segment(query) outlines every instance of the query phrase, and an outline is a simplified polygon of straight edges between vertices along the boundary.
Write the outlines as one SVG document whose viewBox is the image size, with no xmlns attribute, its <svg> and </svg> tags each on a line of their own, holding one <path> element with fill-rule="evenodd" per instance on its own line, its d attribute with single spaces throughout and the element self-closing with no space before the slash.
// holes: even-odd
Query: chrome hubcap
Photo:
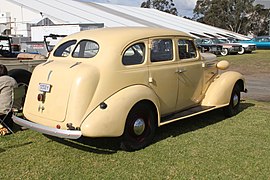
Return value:
<svg viewBox="0 0 270 180">
<path fill-rule="evenodd" d="M 234 107 L 238 104 L 239 100 L 239 98 L 237 94 L 235 94 L 233 98 L 233 107 Z"/>
<path fill-rule="evenodd" d="M 138 135 L 140 135 L 144 132 L 145 128 L 145 123 L 143 119 L 137 119 L 134 124 L 134 125 L 133 129 L 135 134 Z"/>
</svg>

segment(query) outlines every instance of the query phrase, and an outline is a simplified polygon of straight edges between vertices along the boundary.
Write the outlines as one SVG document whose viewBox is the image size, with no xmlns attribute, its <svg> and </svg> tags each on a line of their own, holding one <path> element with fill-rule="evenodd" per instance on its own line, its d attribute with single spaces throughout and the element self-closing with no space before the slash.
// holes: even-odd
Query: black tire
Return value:
<svg viewBox="0 0 270 180">
<path fill-rule="evenodd" d="M 124 133 L 122 137 L 121 146 L 122 149 L 128 151 L 133 151 L 141 149 L 145 147 L 151 143 L 154 137 L 155 131 L 157 126 L 156 125 L 156 117 L 152 107 L 144 103 L 139 103 L 133 107 L 129 113 L 126 121 Z M 135 127 L 136 123 L 138 125 Z"/>
<path fill-rule="evenodd" d="M 8 72 L 9 76 L 13 77 L 17 82 L 18 83 L 23 83 L 28 85 L 32 74 L 28 71 L 23 69 L 13 69 Z"/>
<path fill-rule="evenodd" d="M 223 48 L 221 52 L 221 55 L 224 56 L 228 55 L 228 49 L 224 48 Z"/>
<path fill-rule="evenodd" d="M 234 88 L 233 88 L 231 96 L 229 105 L 223 108 L 225 109 L 223 109 L 225 117 L 231 117 L 239 113 L 239 108 L 241 96 L 240 93 L 240 88 L 238 84 L 235 84 Z"/>
<path fill-rule="evenodd" d="M 17 109 L 18 112 L 22 111 L 26 95 L 27 91 L 31 76 L 31 74 L 29 71 L 22 69 L 13 69 L 8 72 L 8 74 L 16 80 L 18 86 L 16 89 L 15 94 L 16 92 L 15 96 L 13 108 Z"/>
</svg>

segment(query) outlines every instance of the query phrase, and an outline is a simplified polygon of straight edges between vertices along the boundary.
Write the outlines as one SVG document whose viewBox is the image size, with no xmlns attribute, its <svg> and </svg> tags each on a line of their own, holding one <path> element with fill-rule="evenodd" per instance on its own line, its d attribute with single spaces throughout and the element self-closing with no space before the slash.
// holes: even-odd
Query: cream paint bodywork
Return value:
<svg viewBox="0 0 270 180">
<path fill-rule="evenodd" d="M 222 73 L 222 74 L 217 76 L 214 80 L 209 87 L 201 104 L 204 106 L 216 106 L 217 108 L 226 106 L 229 104 L 232 91 L 235 84 L 238 80 L 243 81 L 244 81 L 244 79 L 243 75 L 237 72 L 231 71 L 227 71 L 229 72 Z"/>
<path fill-rule="evenodd" d="M 121 136 L 124 130 L 126 118 L 131 108 L 137 103 L 144 100 L 150 100 L 158 110 L 160 106 L 159 104 L 159 100 L 152 90 L 149 87 L 141 85 L 134 85 L 121 90 L 104 101 L 108 106 L 105 110 L 98 107 L 86 117 L 82 124 L 81 129 L 83 135 L 92 137 L 111 136 Z M 160 117 L 159 112 L 157 111 L 158 117 Z"/>
<path fill-rule="evenodd" d="M 197 105 L 215 106 L 216 108 L 228 105 L 232 89 L 234 85 L 239 79 L 244 79 L 241 74 L 234 72 L 227 72 L 217 77 L 216 59 L 206 55 L 203 58 L 197 50 L 197 57 L 191 60 L 187 61 L 179 59 L 178 52 L 174 52 L 175 59 L 169 62 L 151 63 L 149 57 L 151 46 L 149 45 L 150 39 L 157 38 L 172 38 L 174 41 L 174 50 L 176 50 L 176 43 L 178 38 L 192 39 L 187 34 L 177 31 L 165 29 L 151 28 L 106 28 L 95 30 L 85 31 L 72 35 L 62 39 L 59 45 L 69 40 L 81 40 L 88 39 L 98 42 L 100 48 L 98 54 L 92 58 L 74 58 L 70 55 L 67 57 L 56 57 L 51 55 L 46 63 L 40 64 L 34 71 L 29 85 L 24 108 L 24 114 L 27 119 L 36 123 L 51 127 L 61 126 L 61 129 L 67 129 L 66 123 L 72 123 L 72 126 L 81 130 L 83 136 L 96 137 L 112 137 L 121 136 L 124 131 L 125 123 L 128 114 L 131 108 L 137 103 L 141 101 L 147 101 L 153 104 L 158 117 L 157 122 L 158 126 L 165 124 L 160 122 L 161 116 Z M 140 42 L 146 45 L 145 62 L 138 65 L 124 66 L 121 60 L 123 52 L 131 45 Z M 40 92 L 38 88 L 38 83 L 44 83 L 51 84 L 52 88 L 50 93 L 46 93 L 46 97 L 44 102 L 38 101 L 37 96 Z M 103 102 L 107 104 L 107 109 L 102 109 L 99 105 Z M 176 71 L 183 68 L 185 72 L 178 74 Z"/>
<path fill-rule="evenodd" d="M 184 72 L 177 75 L 179 75 L 178 79 L 179 79 L 178 95 L 177 106 L 177 110 L 182 109 L 186 109 L 195 105 L 199 104 L 203 96 L 202 92 L 203 88 L 204 71 L 203 70 L 202 65 L 203 63 L 198 58 L 194 58 L 185 62 L 184 60 L 180 62 L 179 70 L 181 70 Z"/>
</svg>

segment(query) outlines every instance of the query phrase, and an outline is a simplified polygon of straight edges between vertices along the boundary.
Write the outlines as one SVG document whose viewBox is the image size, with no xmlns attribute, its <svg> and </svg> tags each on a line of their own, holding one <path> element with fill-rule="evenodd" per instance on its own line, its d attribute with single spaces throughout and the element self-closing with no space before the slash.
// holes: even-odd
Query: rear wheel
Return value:
<svg viewBox="0 0 270 180">
<path fill-rule="evenodd" d="M 224 56 L 228 55 L 228 49 L 224 48 L 223 48 L 221 52 L 221 55 Z"/>
<path fill-rule="evenodd" d="M 235 115 L 239 112 L 240 98 L 241 98 L 240 95 L 240 88 L 238 84 L 235 84 L 235 85 L 232 92 L 229 105 L 225 107 L 224 107 L 223 111 L 224 109 L 224 115 L 227 117 L 231 117 Z"/>
<path fill-rule="evenodd" d="M 129 113 L 126 121 L 125 130 L 123 136 L 123 138 L 121 144 L 121 148 L 128 151 L 132 151 L 141 149 L 145 147 L 151 143 L 154 137 L 155 132 L 156 128 L 156 122 L 155 124 L 156 117 L 152 107 L 144 103 L 139 103 L 133 107 Z"/>
<path fill-rule="evenodd" d="M 237 53 L 241 55 L 244 54 L 245 51 L 244 47 L 241 47 L 241 50 Z"/>
</svg>

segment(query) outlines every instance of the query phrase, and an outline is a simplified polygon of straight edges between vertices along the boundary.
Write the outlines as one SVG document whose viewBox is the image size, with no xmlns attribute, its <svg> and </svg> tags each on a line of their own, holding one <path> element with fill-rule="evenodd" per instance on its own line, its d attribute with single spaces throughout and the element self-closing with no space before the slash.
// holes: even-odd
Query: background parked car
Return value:
<svg viewBox="0 0 270 180">
<path fill-rule="evenodd" d="M 218 45 L 222 46 L 222 51 L 219 53 L 223 56 L 225 56 L 229 54 L 236 54 L 241 51 L 242 47 L 240 44 L 230 43 L 225 39 L 211 38 L 202 38 L 201 41 L 203 41 L 204 44 L 213 45 Z"/>
<path fill-rule="evenodd" d="M 240 41 L 234 38 L 228 38 L 228 40 L 227 38 L 228 42 L 242 45 L 242 48 L 240 52 L 238 52 L 238 54 L 251 53 L 251 52 L 256 50 L 256 44 L 254 43 L 249 42 L 243 43 Z"/>
<path fill-rule="evenodd" d="M 207 52 L 212 53 L 216 55 L 220 55 L 222 51 L 223 46 L 222 45 L 214 44 L 209 44 L 207 43 L 208 39 L 195 39 L 196 46 L 199 48 L 202 53 L 203 53 Z"/>
<path fill-rule="evenodd" d="M 244 43 L 254 43 L 256 45 L 257 49 L 270 49 L 270 36 L 259 36 L 250 40 L 243 41 L 239 41 L 239 42 Z"/>
<path fill-rule="evenodd" d="M 222 49 L 221 55 L 225 56 L 229 54 L 239 54 L 237 53 L 241 52 L 242 48 L 242 45 L 234 43 L 230 43 L 227 39 L 211 38 L 211 39 L 215 44 L 219 44 L 223 46 L 223 51 Z"/>
</svg>

